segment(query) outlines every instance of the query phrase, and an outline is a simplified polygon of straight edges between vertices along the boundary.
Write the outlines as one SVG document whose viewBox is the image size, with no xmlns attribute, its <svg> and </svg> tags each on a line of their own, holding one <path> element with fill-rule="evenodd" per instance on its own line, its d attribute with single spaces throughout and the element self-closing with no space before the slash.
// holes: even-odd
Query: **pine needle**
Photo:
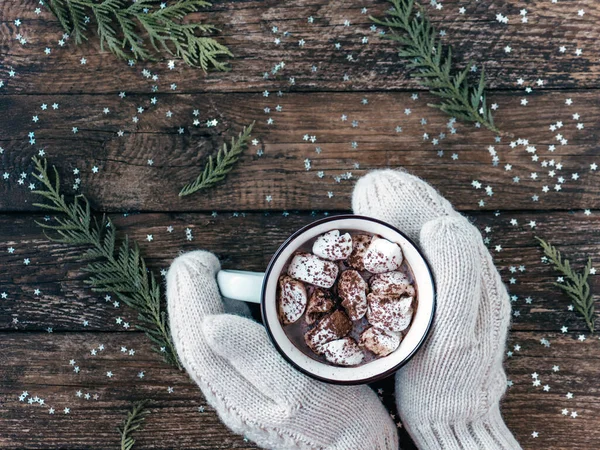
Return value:
<svg viewBox="0 0 600 450">
<path fill-rule="evenodd" d="M 594 333 L 594 300 L 589 286 L 588 279 L 592 265 L 591 258 L 588 258 L 587 264 L 584 268 L 583 273 L 578 273 L 574 272 L 568 260 L 563 258 L 559 250 L 539 237 L 535 237 L 539 242 L 544 251 L 545 256 L 549 258 L 555 269 L 561 273 L 566 279 L 563 283 L 552 283 L 556 286 L 563 290 L 573 301 L 575 309 L 584 319 L 590 331 Z"/>
<path fill-rule="evenodd" d="M 467 78 L 469 67 L 457 73 L 452 71 L 452 53 L 449 47 L 445 52 L 440 41 L 437 37 L 437 32 L 426 15 L 423 8 L 413 0 L 388 0 L 394 6 L 387 12 L 388 16 L 384 21 L 370 16 L 373 22 L 379 25 L 389 27 L 392 34 L 382 34 L 382 37 L 396 42 L 400 44 L 399 56 L 408 59 L 408 67 L 412 70 L 411 76 L 415 78 L 434 95 L 442 99 L 440 103 L 428 105 L 439 109 L 450 115 L 463 120 L 481 124 L 494 132 L 500 132 L 494 124 L 491 110 L 486 106 L 485 89 L 486 83 L 483 69 L 477 86 L 471 86 Z"/>
<path fill-rule="evenodd" d="M 117 429 L 121 437 L 121 450 L 131 450 L 135 443 L 135 441 L 131 435 L 134 431 L 139 430 L 145 421 L 145 417 L 150 411 L 146 409 L 147 400 L 143 400 L 134 403 L 132 409 L 127 413 L 127 417 L 125 418 L 121 427 Z"/>
<path fill-rule="evenodd" d="M 237 140 L 232 137 L 230 149 L 225 142 L 219 151 L 216 158 L 216 164 L 211 155 L 202 172 L 194 181 L 189 183 L 182 188 L 179 194 L 180 197 L 186 196 L 203 189 L 209 188 L 225 178 L 227 174 L 231 171 L 246 147 L 254 124 L 254 121 L 251 125 L 244 127 L 238 136 Z"/>
<path fill-rule="evenodd" d="M 161 305 L 161 297 L 159 285 L 152 272 L 147 269 L 146 264 L 136 243 L 130 244 L 126 236 L 117 249 L 116 228 L 110 219 L 104 214 L 100 220 L 92 216 L 89 202 L 83 194 L 77 196 L 68 204 L 60 190 L 60 182 L 57 170 L 53 165 L 54 183 L 50 180 L 46 159 L 33 158 L 37 172 L 33 176 L 43 184 L 45 189 L 32 191 L 46 199 L 48 203 L 35 203 L 34 206 L 64 215 L 55 219 L 57 224 L 36 223 L 42 227 L 47 238 L 53 241 L 87 248 L 80 259 L 91 260 L 84 270 L 89 276 L 85 282 L 90 285 L 95 292 L 108 292 L 116 294 L 121 301 L 138 312 L 138 329 L 142 330 L 154 345 L 153 349 L 161 355 L 167 363 L 181 369 L 171 337 L 166 314 Z M 53 233 L 51 237 L 47 232 Z"/>
<path fill-rule="evenodd" d="M 154 52 L 162 52 L 181 58 L 189 66 L 202 68 L 205 72 L 211 68 L 221 71 L 226 71 L 230 68 L 218 58 L 225 56 L 233 56 L 227 47 L 204 35 L 218 30 L 213 25 L 198 23 L 186 23 L 185 19 L 188 15 L 212 4 L 203 0 L 179 0 L 168 5 L 162 0 L 137 0 L 131 3 L 123 0 L 48 0 L 45 4 L 56 17 L 64 30 L 74 37 L 78 45 L 87 39 L 86 33 L 93 17 L 95 22 L 102 50 L 106 48 L 120 59 L 155 60 Z M 144 38 L 140 35 L 144 32 L 148 35 Z"/>
</svg>

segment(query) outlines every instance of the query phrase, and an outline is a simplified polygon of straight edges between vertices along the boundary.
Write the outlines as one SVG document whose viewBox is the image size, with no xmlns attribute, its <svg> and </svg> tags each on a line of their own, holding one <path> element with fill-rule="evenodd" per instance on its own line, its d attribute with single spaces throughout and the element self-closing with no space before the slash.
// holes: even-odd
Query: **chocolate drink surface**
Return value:
<svg viewBox="0 0 600 450">
<path fill-rule="evenodd" d="M 279 317 L 284 331 L 292 343 L 305 354 L 318 361 L 337 366 L 358 366 L 389 355 L 400 346 L 403 336 L 408 332 L 412 318 L 417 307 L 417 289 L 411 269 L 404 259 L 402 249 L 398 244 L 369 233 L 353 230 L 332 230 L 306 242 L 288 260 L 279 278 L 277 293 L 277 305 Z"/>
</svg>

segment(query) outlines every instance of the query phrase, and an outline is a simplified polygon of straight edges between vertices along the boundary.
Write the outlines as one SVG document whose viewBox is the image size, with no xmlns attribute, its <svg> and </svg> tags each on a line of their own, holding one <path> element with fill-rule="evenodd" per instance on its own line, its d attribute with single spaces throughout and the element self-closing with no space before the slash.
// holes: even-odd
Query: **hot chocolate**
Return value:
<svg viewBox="0 0 600 450">
<path fill-rule="evenodd" d="M 404 258 L 401 247 L 397 244 L 379 236 L 356 231 L 332 230 L 308 242 L 292 255 L 279 278 L 277 294 L 277 309 L 284 331 L 290 340 L 304 353 L 316 360 L 339 366 L 357 366 L 388 355 L 397 349 L 408 330 L 417 304 L 417 291 L 411 270 Z"/>
</svg>

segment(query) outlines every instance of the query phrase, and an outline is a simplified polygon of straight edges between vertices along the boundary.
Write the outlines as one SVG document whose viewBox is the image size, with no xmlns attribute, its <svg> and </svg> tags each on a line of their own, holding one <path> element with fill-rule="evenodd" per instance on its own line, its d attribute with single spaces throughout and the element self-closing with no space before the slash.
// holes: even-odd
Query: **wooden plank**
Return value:
<svg viewBox="0 0 600 450">
<path fill-rule="evenodd" d="M 185 373 L 172 369 L 160 362 L 150 350 L 145 338 L 139 333 L 50 333 L 0 333 L 1 358 L 0 413 L 4 431 L 0 436 L 1 448 L 47 448 L 53 446 L 63 448 L 91 449 L 115 447 L 117 442 L 116 426 L 120 423 L 132 401 L 147 398 L 152 399 L 151 412 L 144 430 L 137 434 L 139 448 L 143 448 L 246 449 L 257 448 L 226 430 L 194 384 Z M 507 376 L 513 383 L 502 403 L 502 411 L 507 424 L 525 449 L 580 449 L 597 448 L 600 444 L 600 432 L 595 425 L 600 411 L 599 390 L 595 382 L 600 365 L 597 339 L 580 342 L 569 336 L 551 333 L 511 332 L 508 348 L 520 345 L 520 350 L 506 361 Z M 382 397 L 393 413 L 393 378 L 374 385 L 382 390 Z M 44 405 L 19 402 L 19 396 L 26 390 L 30 396 L 44 399 Z M 535 371 L 538 375 L 542 385 L 534 388 L 531 375 Z M 106 348 L 93 357 L 89 351 L 102 345 Z M 122 346 L 135 350 L 134 356 L 121 352 Z M 75 373 L 69 362 L 75 360 L 81 372 Z M 90 394 L 90 401 L 76 395 L 77 391 Z M 540 339 L 547 339 L 551 344 L 550 349 L 540 344 Z M 407 442 L 407 434 L 401 429 L 403 449 Z M 112 379 L 105 376 L 108 369 L 114 373 Z M 539 432 L 539 438 L 531 438 L 532 431 Z M 564 407 L 569 411 L 568 417 L 561 414 Z M 50 407 L 55 409 L 55 415 L 47 414 Z M 554 365 L 560 366 L 558 373 L 551 370 Z M 550 386 L 550 392 L 543 391 L 544 384 Z M 64 407 L 70 408 L 70 414 L 64 415 Z M 565 397 L 569 391 L 573 394 L 572 400 Z M 144 370 L 143 380 L 136 375 Z M 575 419 L 569 415 L 574 411 L 578 413 Z"/>
<path fill-rule="evenodd" d="M 27 331 L 44 330 L 50 327 L 55 331 L 69 330 L 122 331 L 124 325 L 115 323 L 119 316 L 133 327 L 137 315 L 122 304 L 117 307 L 85 286 L 79 250 L 47 241 L 34 221 L 34 216 L 0 215 L 0 292 L 7 292 L 7 298 L 0 300 L 0 330 L 18 330 Z M 558 245 L 575 267 L 582 267 L 589 255 L 594 258 L 600 251 L 600 214 L 595 210 L 589 217 L 584 214 L 533 212 L 474 213 L 470 216 L 486 236 L 495 261 L 511 294 L 515 295 L 513 325 L 514 330 L 558 331 L 566 325 L 571 336 L 587 332 L 583 320 L 567 309 L 570 302 L 552 283 L 558 274 L 541 262 L 542 253 L 532 236 L 539 235 Z M 232 213 L 222 213 L 213 218 L 210 214 L 140 214 L 113 218 L 120 231 L 138 242 L 147 260 L 157 275 L 181 252 L 202 248 L 215 252 L 222 262 L 223 267 L 263 271 L 275 250 L 291 233 L 323 214 L 293 213 L 286 217 L 278 213 L 236 213 L 239 217 L 232 217 Z M 186 241 L 185 228 L 192 229 L 193 241 Z M 592 275 L 591 282 L 597 293 L 600 284 Z M 14 248 L 14 253 L 6 253 L 9 247 Z M 146 241 L 147 235 L 152 235 L 152 242 Z M 30 265 L 24 265 L 24 258 L 29 259 Z M 518 226 L 510 225 L 513 219 L 517 221 Z M 499 244 L 501 251 L 494 250 Z M 173 226 L 172 233 L 166 229 Z M 535 228 L 529 226 L 533 220 Z"/>
<path fill-rule="evenodd" d="M 515 134 L 496 143 L 492 134 L 459 123 L 457 135 L 450 134 L 445 116 L 425 106 L 435 99 L 420 92 L 416 102 L 407 91 L 417 92 L 392 44 L 378 39 L 362 9 L 379 16 L 389 4 L 372 0 L 360 4 L 343 1 L 219 1 L 198 19 L 207 17 L 223 29 L 219 38 L 235 52 L 232 73 L 203 73 L 180 65 L 169 71 L 165 60 L 128 67 L 100 49 L 96 38 L 78 48 L 71 42 L 61 49 L 56 43 L 62 33 L 49 13 L 36 14 L 37 0 L 6 0 L 0 10 L 0 109 L 0 174 L 9 173 L 9 180 L 0 179 L 0 272 L 0 327 L 0 415 L 2 448 L 106 448 L 119 446 L 115 430 L 134 399 L 153 398 L 147 430 L 137 435 L 139 448 L 251 449 L 257 447 L 228 432 L 188 378 L 160 362 L 141 333 L 133 331 L 136 314 L 122 305 L 116 306 L 86 288 L 77 250 L 48 242 L 35 224 L 30 189 L 31 156 L 41 149 L 59 166 L 66 186 L 78 177 L 96 209 L 110 212 L 141 211 L 146 213 L 114 217 L 119 228 L 140 243 L 153 271 L 163 270 L 178 253 L 204 247 L 217 253 L 224 267 L 262 271 L 277 246 L 295 229 L 323 215 L 322 210 L 347 211 L 354 179 L 375 168 L 403 166 L 432 183 L 483 230 L 501 273 L 515 299 L 506 366 L 512 385 L 502 405 L 506 422 L 525 448 L 599 448 L 598 340 L 588 334 L 582 320 L 566 308 L 569 302 L 552 284 L 557 274 L 541 262 L 534 234 L 556 242 L 577 268 L 599 252 L 600 183 L 590 165 L 598 156 L 600 105 L 596 91 L 600 74 L 596 56 L 600 50 L 600 4 L 591 0 L 552 3 L 546 0 L 527 1 L 528 24 L 520 24 L 521 2 L 483 0 L 469 5 L 447 0 L 440 11 L 427 10 L 454 47 L 459 66 L 473 60 L 485 65 L 491 87 L 490 102 L 501 105 L 495 116 L 502 130 Z M 251 146 L 228 182 L 207 193 L 180 200 L 177 189 L 195 176 L 206 159 L 228 137 L 255 118 L 258 146 Z M 508 144 L 520 137 L 537 147 L 538 162 L 522 146 L 512 149 Z M 393 410 L 392 380 L 379 383 L 385 404 Z M 24 390 L 47 401 L 45 406 L 18 401 Z M 561 175 L 566 179 L 560 192 L 541 193 L 542 185 L 552 189 Z M 491 166 L 490 144 L 499 153 L 499 167 Z M 280 62 L 286 65 L 276 76 L 262 76 Z M 510 17 L 508 26 L 493 20 L 498 12 Z M 412 448 L 405 430 L 401 430 L 402 448 Z M 78 398 L 76 391 L 98 395 L 98 400 Z M 219 127 L 206 129 L 205 120 L 218 118 Z M 89 351 L 102 343 L 107 348 L 94 357 Z M 75 375 L 69 359 L 76 359 L 82 371 Z M 541 386 L 532 386 L 532 373 L 540 374 Z M 547 128 L 559 120 L 565 125 L 551 133 Z M 430 141 L 442 132 L 448 135 L 435 146 Z M 140 72 L 146 68 L 159 79 L 146 79 Z M 132 325 L 128 330 L 115 321 L 119 316 Z M 193 229 L 194 240 L 187 241 L 183 230 Z M 23 46 L 15 38 L 19 32 L 28 39 Z M 474 178 L 482 183 L 481 191 L 470 186 Z M 121 353 L 121 346 L 135 350 L 135 355 Z M 202 126 L 193 126 L 195 108 Z M 334 179 L 352 171 L 352 180 Z M 484 186 L 493 187 L 494 196 L 486 196 Z M 31 145 L 27 134 L 34 131 L 36 143 Z M 558 145 L 559 132 L 569 144 Z M 317 137 L 315 143 L 303 140 L 305 135 Z M 460 6 L 468 8 L 465 16 L 457 14 Z M 24 171 L 24 185 L 16 183 Z"/>
<path fill-rule="evenodd" d="M 248 449 L 257 447 L 229 432 L 203 398 L 199 390 L 186 374 L 164 364 L 151 351 L 145 337 L 139 333 L 76 333 L 53 334 L 10 333 L 1 335 L 0 344 L 2 366 L 0 370 L 0 419 L 3 431 L 0 435 L 0 447 L 9 449 L 58 447 L 66 449 L 117 448 L 120 440 L 116 428 L 121 423 L 133 401 L 149 398 L 152 402 L 144 430 L 136 434 L 136 447 L 141 448 Z M 44 399 L 44 406 L 37 403 L 29 404 L 28 399 L 35 396 Z M 92 356 L 89 351 L 101 344 L 105 350 L 98 350 L 97 356 Z M 72 358 L 81 371 L 76 374 L 69 363 Z M 134 356 L 120 351 L 122 346 L 135 351 Z M 30 395 L 22 403 L 18 397 L 26 390 Z M 110 369 L 114 374 L 111 379 L 105 375 Z M 55 414 L 49 414 L 50 407 L 55 408 Z M 64 408 L 70 408 L 70 414 L 64 414 Z M 142 380 L 138 375 L 142 370 L 145 374 Z M 168 387 L 173 387 L 173 393 L 169 393 Z"/>
<path fill-rule="evenodd" d="M 60 167 L 65 187 L 78 180 L 96 209 L 110 211 L 169 211 L 287 209 L 321 210 L 349 208 L 353 181 L 371 169 L 402 166 L 432 183 L 460 209 L 477 209 L 483 199 L 483 210 L 591 208 L 600 208 L 600 170 L 590 170 L 598 155 L 600 101 L 595 91 L 533 93 L 527 96 L 530 105 L 520 106 L 522 95 L 516 92 L 495 93 L 491 100 L 501 105 L 496 117 L 500 128 L 515 135 L 496 142 L 492 133 L 463 124 L 456 124 L 457 134 L 450 133 L 448 117 L 426 105 L 435 99 L 423 94 L 415 102 L 409 93 L 335 93 L 289 94 L 271 99 L 258 94 L 210 94 L 157 96 L 157 105 L 150 105 L 151 95 L 120 98 L 116 95 L 50 95 L 4 96 L 0 106 L 0 128 L 11 131 L 0 138 L 4 151 L 0 156 L 0 211 L 33 211 L 30 189 L 31 156 L 41 150 Z M 211 191 L 180 200 L 177 194 L 184 184 L 196 177 L 209 154 L 215 154 L 218 146 L 256 118 L 255 145 L 251 145 L 227 181 Z M 525 144 L 512 148 L 511 142 L 528 142 L 538 153 L 529 153 Z M 206 120 L 219 119 L 219 126 L 206 128 Z M 494 167 L 490 147 L 497 153 L 498 165 Z M 564 180 L 560 193 L 554 190 L 561 176 Z M 483 183 L 479 191 L 472 186 L 473 179 Z M 558 122 L 563 126 L 553 132 L 548 128 Z M 33 131 L 36 144 L 31 146 L 28 135 Z M 486 195 L 485 186 L 491 186 L 494 196 Z M 24 183 L 19 185 L 20 173 L 25 173 Z M 259 148 L 264 150 L 264 156 L 256 155 Z M 564 105 L 569 97 L 574 105 Z M 194 127 L 196 117 L 202 125 Z M 201 109 L 197 118 L 192 112 Z M 119 138 L 118 130 L 127 133 Z M 271 107 L 269 115 L 262 110 Z M 270 117 L 274 125 L 265 123 Z M 140 118 L 136 125 L 132 117 Z"/>
<path fill-rule="evenodd" d="M 218 1 L 204 13 L 195 16 L 196 20 L 208 20 L 223 30 L 217 37 L 235 53 L 232 72 L 203 75 L 201 71 L 188 68 L 178 61 L 175 71 L 168 70 L 165 58 L 157 63 L 141 63 L 132 68 L 106 52 L 101 52 L 96 38 L 78 48 L 70 41 L 63 47 L 58 46 L 62 31 L 50 13 L 36 14 L 37 0 L 6 0 L 0 13 L 0 54 L 4 55 L 0 78 L 5 80 L 11 92 L 37 93 L 139 92 L 155 83 L 164 92 L 175 81 L 180 92 L 225 91 L 261 91 L 265 89 L 332 90 L 414 89 L 416 85 L 410 78 L 393 44 L 378 37 L 379 30 L 372 31 L 368 15 L 382 16 L 390 4 L 376 0 L 357 2 L 338 0 L 324 3 L 312 0 Z M 474 3 L 444 2 L 442 9 L 428 8 L 433 21 L 447 35 L 442 39 L 453 46 L 457 64 L 462 67 L 472 61 L 486 69 L 492 88 L 514 87 L 519 75 L 532 83 L 541 76 L 546 87 L 595 88 L 600 76 L 600 67 L 595 63 L 600 47 L 600 31 L 596 25 L 600 7 L 595 0 L 581 0 L 575 8 L 570 2 L 551 3 L 546 0 L 527 1 L 528 23 L 521 23 L 520 11 L 524 5 L 518 1 L 497 2 L 487 0 Z M 146 68 L 159 77 L 158 82 L 142 82 L 141 69 Z M 264 74 L 283 61 L 287 67 L 277 75 L 265 79 Z M 504 25 L 495 20 L 497 14 L 507 15 L 509 23 Z M 15 38 L 20 33 L 28 39 L 23 46 Z M 11 67 L 18 73 L 13 78 L 7 75 Z M 459 6 L 466 7 L 466 15 L 459 14 Z M 51 48 L 50 56 L 43 53 L 46 46 Z M 289 77 L 295 77 L 295 85 L 290 87 Z M 14 23 L 15 18 L 23 22 L 18 28 Z M 579 9 L 586 11 L 582 17 L 576 13 Z M 83 56 L 87 61 L 84 66 L 79 62 Z M 277 37 L 282 41 L 279 45 L 273 43 Z M 301 39 L 306 43 L 301 47 L 297 44 Z M 583 50 L 581 55 L 576 54 L 577 47 Z M 345 74 L 350 77 L 349 81 L 342 81 Z M 336 50 L 335 43 L 341 44 L 341 50 Z M 564 54 L 558 49 L 565 45 Z M 364 36 L 369 43 L 361 43 Z"/>
<path fill-rule="evenodd" d="M 581 343 L 574 338 L 555 333 L 533 333 L 511 332 L 507 347 L 515 354 L 504 362 L 508 379 L 514 383 L 508 390 L 502 404 L 502 412 L 507 425 L 514 433 L 523 448 L 540 449 L 588 449 L 597 448 L 600 444 L 600 435 L 596 426 L 600 403 L 598 399 L 599 390 L 597 384 L 592 381 L 600 366 L 598 355 L 598 340 L 592 337 Z M 533 386 L 533 374 L 537 374 L 540 381 L 540 387 Z M 551 347 L 546 347 L 539 342 L 543 339 L 549 341 Z M 536 439 L 532 435 L 534 430 L 540 434 Z M 513 350 L 516 345 L 521 346 L 519 351 Z M 563 409 L 567 409 L 569 414 L 563 415 Z M 553 370 L 553 366 L 558 366 L 558 372 Z M 549 391 L 544 391 L 544 386 L 549 386 Z M 573 412 L 577 412 L 576 417 L 570 416 Z M 567 393 L 574 394 L 570 399 Z"/>
</svg>

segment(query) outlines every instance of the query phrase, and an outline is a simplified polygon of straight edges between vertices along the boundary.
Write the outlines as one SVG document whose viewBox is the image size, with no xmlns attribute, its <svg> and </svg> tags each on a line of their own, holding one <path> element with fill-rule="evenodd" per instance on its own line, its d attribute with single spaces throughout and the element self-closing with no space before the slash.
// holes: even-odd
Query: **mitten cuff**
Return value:
<svg viewBox="0 0 600 450">
<path fill-rule="evenodd" d="M 413 424 L 406 427 L 419 449 L 438 449 L 451 450 L 458 449 L 477 450 L 481 449 L 492 450 L 517 450 L 521 447 L 503 421 L 498 404 L 489 410 L 487 414 L 473 421 L 447 423 Z"/>
</svg>

